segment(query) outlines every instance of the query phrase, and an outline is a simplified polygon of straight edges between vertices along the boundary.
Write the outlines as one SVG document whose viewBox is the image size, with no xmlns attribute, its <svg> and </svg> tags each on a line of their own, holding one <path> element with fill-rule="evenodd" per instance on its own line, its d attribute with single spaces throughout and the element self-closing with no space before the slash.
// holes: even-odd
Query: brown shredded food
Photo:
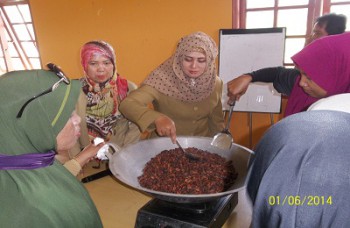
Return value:
<svg viewBox="0 0 350 228">
<path fill-rule="evenodd" d="M 179 148 L 167 150 L 163 151 L 154 157 L 145 165 L 142 175 L 138 177 L 139 182 L 142 187 L 157 191 L 180 194 L 209 194 L 222 192 L 227 190 L 234 182 L 237 178 L 238 175 L 231 161 L 226 162 L 226 159 L 217 154 L 211 153 L 194 147 L 190 147 L 185 150 L 200 157 L 199 161 L 194 161 L 187 158 Z"/>
</svg>

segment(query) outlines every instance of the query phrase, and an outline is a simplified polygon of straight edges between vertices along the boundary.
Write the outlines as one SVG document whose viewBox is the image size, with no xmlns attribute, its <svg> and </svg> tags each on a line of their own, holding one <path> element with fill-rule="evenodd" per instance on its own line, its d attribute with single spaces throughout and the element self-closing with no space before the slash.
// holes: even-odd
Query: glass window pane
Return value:
<svg viewBox="0 0 350 228">
<path fill-rule="evenodd" d="M 278 2 L 278 6 L 289 6 L 304 5 L 308 5 L 309 0 L 279 0 Z"/>
<path fill-rule="evenodd" d="M 9 42 L 13 41 L 12 40 L 9 35 L 6 29 L 5 32 L 6 40 Z"/>
<path fill-rule="evenodd" d="M 303 38 L 288 38 L 286 39 L 285 48 L 285 58 L 284 62 L 287 63 L 293 63 L 293 61 L 291 59 L 292 56 L 298 52 L 303 49 L 305 43 L 305 39 Z"/>
<path fill-rule="evenodd" d="M 335 3 L 344 2 L 349 2 L 346 0 L 331 0 L 331 3 Z"/>
<path fill-rule="evenodd" d="M 246 3 L 247 1 L 246 5 L 247 3 L 247 9 L 253 8 L 257 8 L 272 7 L 274 6 L 274 0 L 247 0 Z"/>
<path fill-rule="evenodd" d="M 28 57 L 39 57 L 39 54 L 36 47 L 33 42 L 22 42 L 22 46 L 25 52 Z"/>
<path fill-rule="evenodd" d="M 16 6 L 5 6 L 4 8 L 9 17 L 10 22 L 13 23 L 22 23 L 24 22 L 21 15 L 20 14 Z"/>
<path fill-rule="evenodd" d="M 2 58 L 0 58 L 0 69 L 3 70 L 6 68 L 5 64 L 5 60 L 2 56 Z"/>
<path fill-rule="evenodd" d="M 6 74 L 6 67 L 5 63 L 4 58 L 0 58 L 0 75 L 4 74 L 5 72 Z"/>
<path fill-rule="evenodd" d="M 273 20 L 274 16 L 273 11 L 258 11 L 256 12 L 247 12 L 246 19 L 246 28 L 269 28 L 273 27 Z"/>
<path fill-rule="evenodd" d="M 12 43 L 8 43 L 9 56 L 10 55 L 12 57 L 18 57 L 19 56 L 16 49 L 15 48 L 14 44 Z"/>
<path fill-rule="evenodd" d="M 22 63 L 20 58 L 12 58 L 12 62 L 14 70 L 23 70 L 25 69 Z"/>
<path fill-rule="evenodd" d="M 18 7 L 23 17 L 25 22 L 32 22 L 31 18 L 30 9 L 29 11 L 29 7 L 26 3 L 25 5 L 19 5 Z"/>
<path fill-rule="evenodd" d="M 332 13 L 341 14 L 345 15 L 347 18 L 346 31 L 350 31 L 350 5 L 333 5 L 335 6 L 331 6 L 331 11 Z"/>
<path fill-rule="evenodd" d="M 277 27 L 286 27 L 287 29 L 286 28 L 287 35 L 304 35 L 306 34 L 307 14 L 307 9 L 288 9 L 286 10 L 279 10 L 278 13 L 278 18 Z"/>
<path fill-rule="evenodd" d="M 20 41 L 31 40 L 31 38 L 25 25 L 23 24 L 19 25 L 14 25 L 14 29 Z"/>
<path fill-rule="evenodd" d="M 32 40 L 35 36 L 34 33 L 33 25 L 31 24 L 27 24 L 27 28 L 30 34 Z"/>
<path fill-rule="evenodd" d="M 286 67 L 284 68 L 294 69 L 295 68 L 294 64 L 293 66 L 287 65 L 283 67 Z"/>
<path fill-rule="evenodd" d="M 40 60 L 39 58 L 30 58 L 29 61 L 31 62 L 33 69 L 41 69 L 41 65 Z"/>
<path fill-rule="evenodd" d="M 38 50 L 36 46 L 36 40 L 33 26 L 31 16 L 29 5 L 19 1 L 17 5 L 14 0 L 14 4 L 3 7 L 0 11 L 1 14 L 7 14 L 4 23 L 6 27 L 5 31 L 6 39 L 8 47 L 8 52 L 11 57 L 11 64 L 15 70 L 21 70 L 26 68 L 30 69 L 32 68 L 37 69 L 41 68 L 40 58 Z M 3 53 L 0 53 L 0 70 L 1 72 L 1 61 L 5 63 L 3 57 Z M 1 59 L 2 54 L 2 61 Z"/>
</svg>

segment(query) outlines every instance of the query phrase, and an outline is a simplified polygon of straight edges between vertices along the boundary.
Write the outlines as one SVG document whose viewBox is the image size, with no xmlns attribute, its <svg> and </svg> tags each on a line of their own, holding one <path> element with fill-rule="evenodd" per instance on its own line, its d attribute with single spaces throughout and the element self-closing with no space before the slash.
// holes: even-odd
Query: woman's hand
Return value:
<svg viewBox="0 0 350 228">
<path fill-rule="evenodd" d="M 172 119 L 164 115 L 162 115 L 155 120 L 156 130 L 159 136 L 166 136 L 170 137 L 172 142 L 175 143 L 176 139 L 176 129 L 175 124 Z"/>
<path fill-rule="evenodd" d="M 227 95 L 229 98 L 228 104 L 229 102 L 229 104 L 239 100 L 241 96 L 245 94 L 251 81 L 252 81 L 252 77 L 249 75 L 242 75 L 232 80 L 227 83 L 227 91 L 228 91 Z"/>
<path fill-rule="evenodd" d="M 106 143 L 101 143 L 95 146 L 94 144 L 90 144 L 83 149 L 75 158 L 75 159 L 81 166 L 82 167 L 92 160 L 96 157 L 97 153 L 105 144 Z"/>
</svg>

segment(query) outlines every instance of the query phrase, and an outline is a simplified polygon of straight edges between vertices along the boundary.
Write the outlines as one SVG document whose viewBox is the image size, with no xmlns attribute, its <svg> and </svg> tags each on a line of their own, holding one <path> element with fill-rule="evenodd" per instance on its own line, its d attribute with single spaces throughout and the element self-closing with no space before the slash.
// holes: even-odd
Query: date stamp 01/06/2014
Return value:
<svg viewBox="0 0 350 228">
<path fill-rule="evenodd" d="M 271 206 L 285 206 L 283 205 L 290 206 L 313 206 L 332 205 L 333 203 L 333 197 L 331 196 L 322 196 L 312 195 L 302 196 L 296 195 L 276 196 L 272 196 L 272 195 L 268 197 L 268 204 Z"/>
</svg>

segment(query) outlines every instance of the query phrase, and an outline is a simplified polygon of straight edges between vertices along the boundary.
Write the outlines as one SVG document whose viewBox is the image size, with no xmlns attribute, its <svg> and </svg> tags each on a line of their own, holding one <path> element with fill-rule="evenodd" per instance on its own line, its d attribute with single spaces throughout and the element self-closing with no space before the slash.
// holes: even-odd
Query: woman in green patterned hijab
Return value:
<svg viewBox="0 0 350 228">
<path fill-rule="evenodd" d="M 96 208 L 84 186 L 70 172 L 54 159 L 58 147 L 70 146 L 63 139 L 73 132 L 80 131 L 71 127 L 81 120 L 74 119 L 74 111 L 81 86 L 78 81 L 65 81 L 53 72 L 44 70 L 29 70 L 27 71 L 14 71 L 0 76 L 0 174 L 0 203 L 2 210 L 0 214 L 0 223 L 2 227 L 103 227 Z M 55 84 L 56 88 L 43 95 L 37 96 Z M 70 140 L 75 140 L 79 137 L 79 133 L 74 133 Z M 63 129 L 73 128 L 71 132 Z M 23 105 L 32 98 L 31 102 Z"/>
</svg>

